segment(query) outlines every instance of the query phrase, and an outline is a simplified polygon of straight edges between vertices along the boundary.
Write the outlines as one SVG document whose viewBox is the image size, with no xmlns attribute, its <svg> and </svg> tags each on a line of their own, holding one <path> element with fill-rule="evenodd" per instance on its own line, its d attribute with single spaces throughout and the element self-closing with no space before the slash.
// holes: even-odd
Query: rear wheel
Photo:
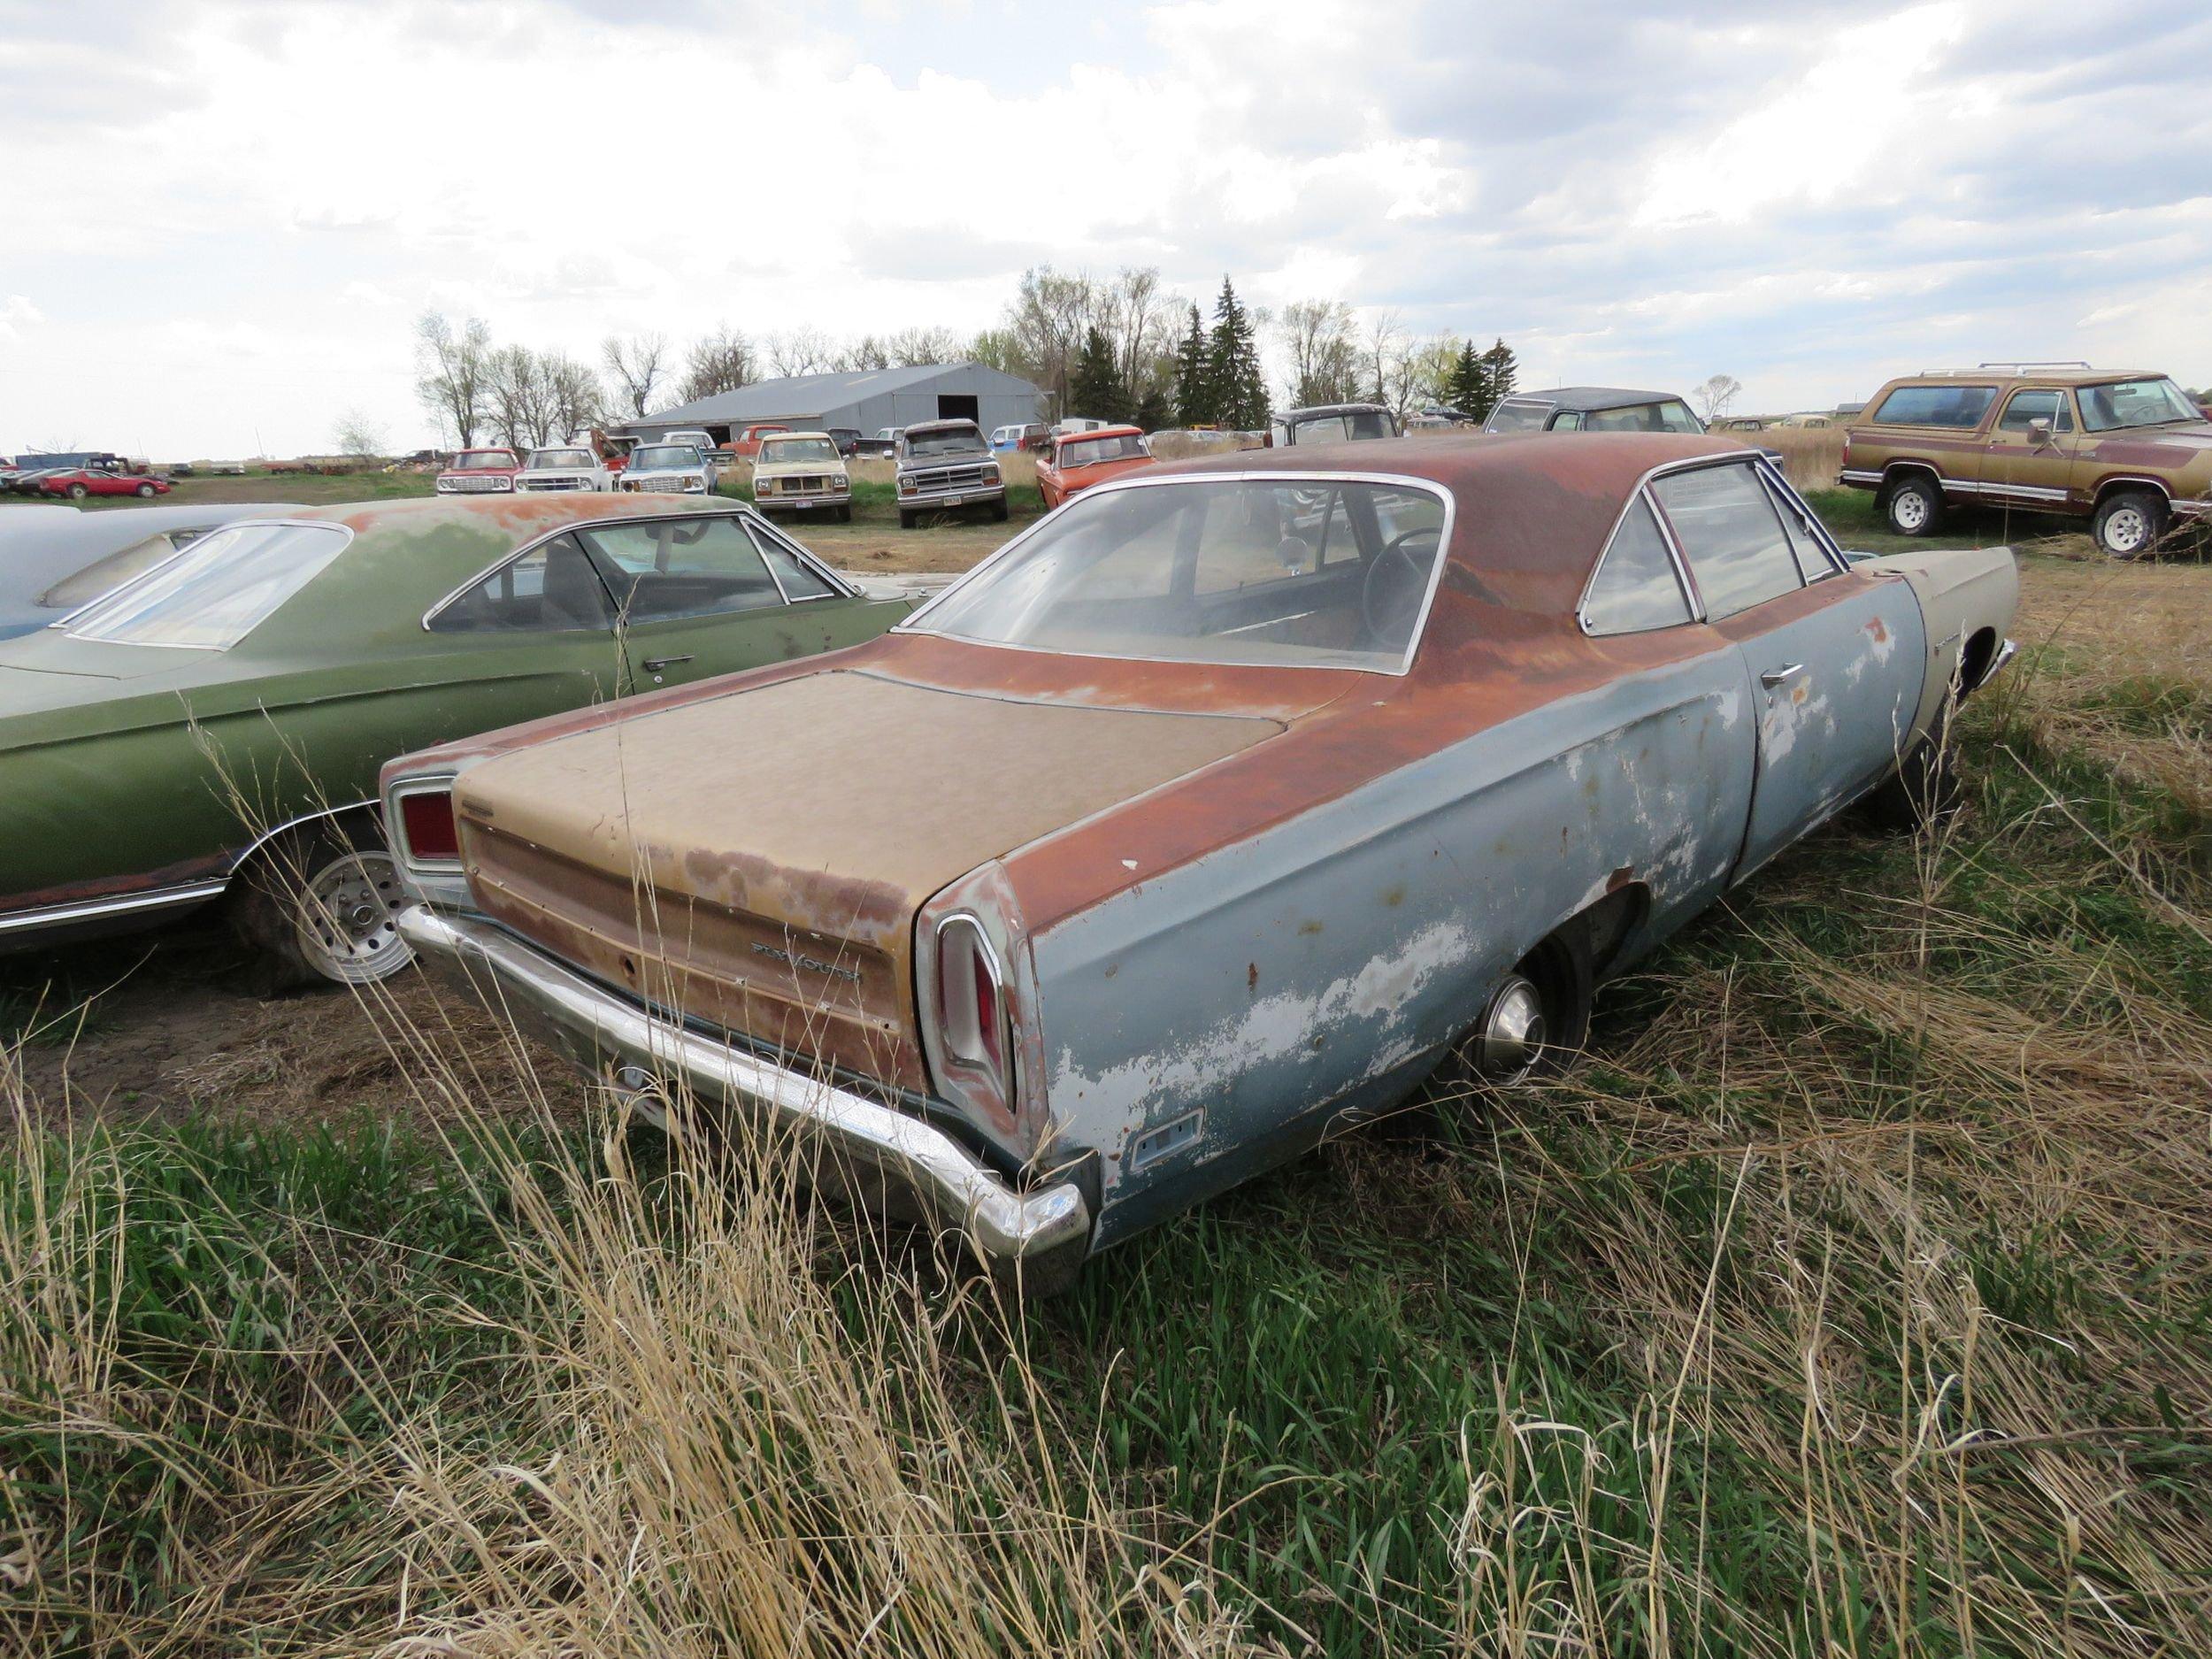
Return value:
<svg viewBox="0 0 2212 1659">
<path fill-rule="evenodd" d="M 407 902 L 398 871 L 374 820 L 365 813 L 342 822 L 321 821 L 283 833 L 259 849 L 240 884 L 234 917 L 238 932 L 264 956 L 272 991 L 320 983 L 365 985 L 388 978 L 412 961 L 412 949 L 398 933 L 395 923 Z"/>
<path fill-rule="evenodd" d="M 89 493 L 87 486 L 80 482 L 69 484 L 66 492 L 71 500 L 84 500 Z"/>
<path fill-rule="evenodd" d="M 1887 518 L 1893 533 L 1913 538 L 1932 534 L 1939 523 L 1943 505 L 1940 489 L 1930 478 L 1917 473 L 1907 475 L 1890 487 L 1886 505 Z"/>
<path fill-rule="evenodd" d="M 2092 523 L 2093 534 L 2101 550 L 2116 559 L 2133 559 L 2150 550 L 2164 533 L 2168 514 L 2164 500 L 2149 491 L 2124 491 L 2108 497 L 2098 509 Z"/>
</svg>

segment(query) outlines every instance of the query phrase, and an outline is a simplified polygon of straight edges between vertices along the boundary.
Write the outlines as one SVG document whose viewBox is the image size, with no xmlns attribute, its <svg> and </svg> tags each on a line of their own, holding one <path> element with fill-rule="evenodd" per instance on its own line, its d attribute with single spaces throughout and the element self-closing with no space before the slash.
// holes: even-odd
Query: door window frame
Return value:
<svg viewBox="0 0 2212 1659">
<path fill-rule="evenodd" d="M 449 606 L 505 568 L 563 534 L 601 528 L 662 522 L 671 519 L 733 518 L 756 541 L 756 547 L 786 607 L 827 599 L 859 597 L 862 591 L 793 541 L 775 531 L 757 512 L 733 502 L 728 510 L 698 512 L 611 513 L 598 518 L 580 518 L 549 527 L 501 556 L 430 606 L 420 619 L 423 631 L 431 632 L 434 619 Z M 828 585 L 832 592 L 790 599 L 772 563 L 757 547 L 757 532 L 761 527 Z M 608 576 L 588 544 L 580 537 L 579 544 L 604 586 Z M 710 620 L 714 615 L 744 615 L 745 611 L 729 611 L 693 618 L 667 619 L 696 622 Z M 618 619 L 615 632 L 628 626 Z"/>
<path fill-rule="evenodd" d="M 1991 441 L 1994 442 L 2027 442 L 2027 428 L 2008 428 L 2005 423 L 2013 404 L 2023 397 L 2051 395 L 2056 397 L 2058 410 L 2068 424 L 2061 427 L 2055 419 L 2052 425 L 2052 437 L 2074 435 L 2080 430 L 2079 417 L 2070 389 L 2061 387 L 2024 387 L 2014 388 L 2008 394 L 1991 429 Z"/>
</svg>

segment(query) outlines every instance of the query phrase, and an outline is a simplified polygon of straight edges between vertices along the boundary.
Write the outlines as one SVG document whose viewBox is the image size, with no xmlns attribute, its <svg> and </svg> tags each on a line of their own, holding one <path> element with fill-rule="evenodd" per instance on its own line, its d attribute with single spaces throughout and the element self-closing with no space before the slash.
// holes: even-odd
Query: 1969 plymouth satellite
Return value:
<svg viewBox="0 0 2212 1659">
<path fill-rule="evenodd" d="M 198 537 L 124 586 L 0 646 L 0 950 L 142 926 L 227 895 L 282 979 L 369 982 L 403 967 L 411 954 L 392 927 L 402 893 L 373 806 L 378 766 L 407 749 L 619 695 L 872 638 L 913 607 L 863 596 L 740 503 L 502 494 L 324 508 L 236 522 Z"/>
<path fill-rule="evenodd" d="M 1579 1045 L 1594 986 L 1843 807 L 1868 795 L 1893 813 L 1939 780 L 1935 746 L 1949 703 L 2002 666 L 2016 584 L 2008 551 L 1944 551 L 1854 565 L 1763 457 L 1703 436 L 1605 434 L 1378 442 L 1230 455 L 1154 469 L 1087 490 L 874 642 L 825 657 L 549 720 L 392 763 L 383 784 L 415 904 L 400 931 L 645 1103 L 680 1087 L 832 1142 L 871 1202 L 933 1217 L 1036 1288 L 1133 1232 L 1312 1143 L 1333 1121 L 1401 1100 L 1456 1044 L 1491 1078 L 1512 1082 Z"/>
</svg>

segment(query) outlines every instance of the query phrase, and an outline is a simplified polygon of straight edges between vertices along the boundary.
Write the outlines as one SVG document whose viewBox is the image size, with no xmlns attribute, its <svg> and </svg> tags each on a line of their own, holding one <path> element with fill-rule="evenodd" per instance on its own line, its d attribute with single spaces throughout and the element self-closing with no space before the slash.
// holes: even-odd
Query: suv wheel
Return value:
<svg viewBox="0 0 2212 1659">
<path fill-rule="evenodd" d="M 1911 537 L 1932 534 L 1941 516 L 1942 500 L 1939 487 L 1924 475 L 1909 474 L 1891 488 L 1886 503 L 1887 519 L 1893 534 Z"/>
<path fill-rule="evenodd" d="M 917 522 L 917 514 L 911 510 L 901 509 L 899 515 L 901 528 L 908 530 L 914 528 Z"/>
<path fill-rule="evenodd" d="M 2133 559 L 2152 549 L 2166 529 L 2167 510 L 2163 498 L 2149 491 L 2124 491 L 2111 495 L 2099 507 L 2093 520 L 2092 532 L 2099 549 L 2110 557 L 2125 560 Z"/>
</svg>

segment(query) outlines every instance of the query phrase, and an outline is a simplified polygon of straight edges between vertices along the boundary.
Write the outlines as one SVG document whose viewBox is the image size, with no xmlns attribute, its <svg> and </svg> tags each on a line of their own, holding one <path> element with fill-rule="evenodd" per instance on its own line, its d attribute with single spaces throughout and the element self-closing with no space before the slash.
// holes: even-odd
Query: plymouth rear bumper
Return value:
<svg viewBox="0 0 2212 1659">
<path fill-rule="evenodd" d="M 544 952 L 482 919 L 418 904 L 403 912 L 397 928 L 429 965 L 467 984 L 492 1005 L 615 1087 L 648 1099 L 688 1089 L 695 1099 L 748 1111 L 762 1128 L 788 1133 L 835 1158 L 868 1206 L 961 1231 L 995 1269 L 1084 1254 L 1091 1231 L 1089 1207 L 1080 1188 L 1064 1180 L 1018 1192 L 959 1142 L 934 1126 L 872 1100 L 684 1027 L 595 984 Z"/>
</svg>

